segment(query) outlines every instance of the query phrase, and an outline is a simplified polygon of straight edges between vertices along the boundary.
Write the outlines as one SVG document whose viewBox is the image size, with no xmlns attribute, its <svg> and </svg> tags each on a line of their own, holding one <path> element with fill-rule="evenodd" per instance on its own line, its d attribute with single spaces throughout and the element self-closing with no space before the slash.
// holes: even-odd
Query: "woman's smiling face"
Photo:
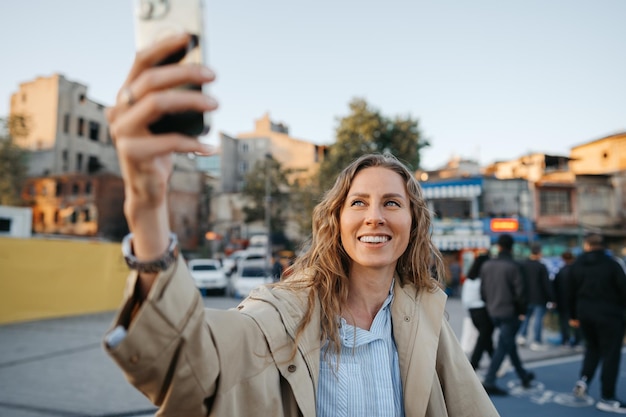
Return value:
<svg viewBox="0 0 626 417">
<path fill-rule="evenodd" d="M 398 259 L 407 248 L 412 221 L 409 201 L 403 178 L 392 170 L 381 167 L 372 167 L 364 169 L 357 173 L 353 180 L 340 214 L 340 234 L 343 247 L 351 259 L 351 270 L 356 267 L 361 267 L 377 269 L 389 269 L 393 272 Z"/>
</svg>

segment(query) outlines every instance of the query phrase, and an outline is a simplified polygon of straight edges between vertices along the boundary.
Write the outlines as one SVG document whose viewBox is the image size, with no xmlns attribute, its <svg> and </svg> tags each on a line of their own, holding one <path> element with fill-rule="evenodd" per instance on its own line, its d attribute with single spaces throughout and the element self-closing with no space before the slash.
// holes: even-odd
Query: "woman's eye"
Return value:
<svg viewBox="0 0 626 417">
<path fill-rule="evenodd" d="M 355 200 L 353 201 L 352 201 L 350 205 L 353 206 L 363 206 L 365 203 L 361 200 Z"/>
<path fill-rule="evenodd" d="M 395 201 L 389 201 L 385 203 L 385 206 L 392 206 L 401 207 L 399 203 Z"/>
</svg>

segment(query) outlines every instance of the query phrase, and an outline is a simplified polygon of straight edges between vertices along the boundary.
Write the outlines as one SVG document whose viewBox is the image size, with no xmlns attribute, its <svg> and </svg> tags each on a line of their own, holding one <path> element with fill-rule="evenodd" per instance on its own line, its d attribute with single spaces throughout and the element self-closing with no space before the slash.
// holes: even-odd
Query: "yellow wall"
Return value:
<svg viewBox="0 0 626 417">
<path fill-rule="evenodd" d="M 113 310 L 120 304 L 128 270 L 121 255 L 120 245 L 116 243 L 34 239 L 0 238 L 0 324 Z"/>
</svg>

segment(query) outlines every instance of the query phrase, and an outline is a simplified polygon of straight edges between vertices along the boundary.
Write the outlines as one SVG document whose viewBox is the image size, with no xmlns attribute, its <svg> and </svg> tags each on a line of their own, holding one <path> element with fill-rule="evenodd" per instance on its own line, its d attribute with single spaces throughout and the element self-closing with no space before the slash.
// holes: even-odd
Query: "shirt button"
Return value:
<svg viewBox="0 0 626 417">
<path fill-rule="evenodd" d="M 288 371 L 292 373 L 296 371 L 296 366 L 292 364 L 293 365 L 289 365 L 288 367 Z"/>
<path fill-rule="evenodd" d="M 404 320 L 405 322 L 409 322 L 411 321 L 411 317 L 409 316 L 404 316 Z"/>
<path fill-rule="evenodd" d="M 239 310 L 241 310 L 245 307 L 242 305 L 241 305 L 237 306 L 238 311 Z"/>
</svg>

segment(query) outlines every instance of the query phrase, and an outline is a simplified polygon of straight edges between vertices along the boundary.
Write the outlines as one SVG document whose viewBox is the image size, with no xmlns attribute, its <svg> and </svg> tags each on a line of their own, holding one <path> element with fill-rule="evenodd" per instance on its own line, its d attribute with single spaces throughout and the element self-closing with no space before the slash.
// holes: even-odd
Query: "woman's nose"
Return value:
<svg viewBox="0 0 626 417">
<path fill-rule="evenodd" d="M 366 222 L 368 224 L 384 224 L 384 217 L 382 211 L 377 207 L 371 206 L 367 213 Z"/>
</svg>

